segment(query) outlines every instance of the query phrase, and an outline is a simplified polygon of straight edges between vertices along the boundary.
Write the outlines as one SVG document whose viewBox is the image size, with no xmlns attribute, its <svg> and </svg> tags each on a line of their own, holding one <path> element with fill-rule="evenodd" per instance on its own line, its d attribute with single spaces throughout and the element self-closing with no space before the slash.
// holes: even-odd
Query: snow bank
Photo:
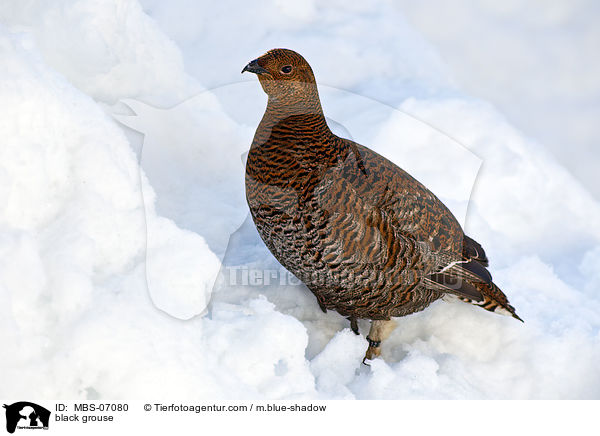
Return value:
<svg viewBox="0 0 600 436">
<path fill-rule="evenodd" d="M 61 0 L 50 2 L 39 0 L 29 0 L 21 2 L 8 2 L 0 9 L 0 21 L 17 30 L 26 30 L 34 38 L 37 49 L 47 64 L 67 77 L 72 84 L 98 101 L 113 103 L 124 96 L 143 97 L 147 100 L 163 100 L 167 94 L 173 98 L 173 102 L 178 101 L 185 96 L 185 87 L 190 84 L 189 78 L 184 71 L 182 56 L 175 44 L 159 30 L 153 20 L 146 15 L 136 0 L 115 1 L 91 0 Z"/>
<path fill-rule="evenodd" d="M 10 328 L 2 329 L 7 359 L 3 358 L 5 389 L 17 382 L 14 371 L 22 371 L 21 364 L 47 361 L 57 351 L 64 360 L 56 363 L 67 368 L 69 353 L 79 344 L 71 342 L 70 332 L 77 330 L 81 336 L 89 324 L 92 330 L 109 332 L 111 325 L 98 314 L 108 314 L 111 307 L 122 304 L 135 314 L 135 295 L 141 293 L 147 296 L 143 266 L 146 254 L 147 228 L 160 228 L 150 242 L 154 252 L 171 261 L 160 261 L 163 272 L 161 280 L 173 299 L 193 291 L 194 298 L 185 298 L 196 314 L 204 308 L 212 282 L 207 283 L 205 276 L 219 266 L 216 256 L 210 252 L 201 236 L 179 230 L 173 223 L 156 216 L 151 203 L 144 206 L 140 186 L 150 189 L 141 173 L 135 156 L 121 130 L 94 102 L 49 68 L 31 48 L 34 44 L 28 36 L 1 35 L 2 100 L 0 133 L 3 139 L 0 168 L 2 176 L 2 208 L 0 218 L 2 233 L 2 272 L 3 320 Z M 133 275 L 143 280 L 129 289 L 126 284 Z M 157 254 L 147 260 L 150 266 L 157 261 Z M 171 262 L 186 258 L 187 262 Z"/>
<path fill-rule="evenodd" d="M 600 318 L 600 206 L 539 144 L 514 129 L 492 106 L 464 95 L 454 87 L 437 53 L 410 27 L 394 6 L 383 1 L 366 11 L 335 3 L 267 1 L 233 8 L 207 2 L 111 1 L 65 1 L 57 2 L 21 2 L 0 7 L 0 137 L 0 202 L 0 343 L 6 351 L 0 361 L 4 397 L 22 396 L 34 391 L 50 398 L 321 398 L 599 398 Z M 367 341 L 349 331 L 346 319 L 334 313 L 323 314 L 306 288 L 282 270 L 260 240 L 247 214 L 243 191 L 243 157 L 267 101 L 254 77 L 239 77 L 242 66 L 271 47 L 286 46 L 302 52 L 312 64 L 322 87 L 323 105 L 333 124 L 361 143 L 372 146 L 420 178 L 442 196 L 465 223 L 468 233 L 486 246 L 495 279 L 527 322 L 523 324 L 464 304 L 437 302 L 426 311 L 399 320 L 399 327 L 384 344 L 383 357 L 368 367 L 360 365 Z M 145 133 L 141 152 L 135 134 L 108 116 Z M 358 323 L 364 336 L 369 323 Z M 424 149 L 432 159 L 418 159 Z"/>
</svg>

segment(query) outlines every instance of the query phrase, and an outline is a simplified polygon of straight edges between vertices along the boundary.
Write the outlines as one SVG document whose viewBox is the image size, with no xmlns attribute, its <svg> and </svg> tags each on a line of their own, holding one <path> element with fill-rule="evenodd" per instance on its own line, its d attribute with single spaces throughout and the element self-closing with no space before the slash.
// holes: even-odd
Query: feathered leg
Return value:
<svg viewBox="0 0 600 436">
<path fill-rule="evenodd" d="M 370 330 L 367 338 L 369 345 L 364 358 L 363 363 L 367 360 L 371 360 L 377 357 L 381 354 L 381 342 L 389 336 L 396 326 L 396 322 L 392 320 L 374 320 L 372 322 Z"/>
</svg>

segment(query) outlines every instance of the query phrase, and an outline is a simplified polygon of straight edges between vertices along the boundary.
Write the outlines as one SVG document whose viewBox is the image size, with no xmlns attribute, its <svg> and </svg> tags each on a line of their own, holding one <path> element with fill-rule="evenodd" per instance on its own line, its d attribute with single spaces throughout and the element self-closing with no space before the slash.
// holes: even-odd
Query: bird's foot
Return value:
<svg viewBox="0 0 600 436">
<path fill-rule="evenodd" d="M 367 339 L 369 346 L 364 356 L 363 363 L 368 365 L 365 360 L 372 360 L 381 355 L 381 344 L 392 332 L 396 325 L 395 321 L 389 320 L 373 320 L 371 326 Z"/>
</svg>

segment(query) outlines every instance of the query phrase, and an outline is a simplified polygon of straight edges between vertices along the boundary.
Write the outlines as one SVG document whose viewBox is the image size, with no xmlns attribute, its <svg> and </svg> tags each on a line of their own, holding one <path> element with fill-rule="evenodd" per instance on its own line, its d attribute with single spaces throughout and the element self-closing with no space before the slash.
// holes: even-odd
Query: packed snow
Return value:
<svg viewBox="0 0 600 436">
<path fill-rule="evenodd" d="M 136 0 L 28 0 L 0 5 L 0 214 L 0 397 L 25 397 L 33 393 L 49 399 L 137 399 L 166 397 L 184 399 L 507 399 L 600 398 L 600 205 L 539 141 L 520 132 L 492 105 L 460 90 L 435 48 L 406 21 L 401 8 L 384 0 L 351 6 L 342 1 L 242 2 L 234 8 L 219 2 Z M 447 203 L 472 237 L 486 248 L 495 282 L 504 290 L 525 324 L 461 303 L 438 301 L 424 311 L 398 320 L 398 327 L 383 345 L 382 358 L 362 366 L 368 321 L 360 321 L 361 336 L 351 333 L 348 321 L 334 312 L 322 313 L 313 296 L 270 255 L 249 219 L 243 184 L 244 158 L 267 101 L 254 75 L 239 75 L 244 65 L 274 46 L 292 48 L 307 57 L 319 81 L 323 106 L 333 130 L 375 149 L 416 176 Z M 597 163 L 597 152 L 578 159 Z"/>
</svg>

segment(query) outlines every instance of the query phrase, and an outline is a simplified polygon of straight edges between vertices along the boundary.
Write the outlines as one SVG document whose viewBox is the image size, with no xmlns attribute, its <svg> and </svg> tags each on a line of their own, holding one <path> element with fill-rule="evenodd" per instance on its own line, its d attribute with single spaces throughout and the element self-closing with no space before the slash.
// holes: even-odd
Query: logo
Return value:
<svg viewBox="0 0 600 436">
<path fill-rule="evenodd" d="M 8 405 L 2 405 L 6 410 L 6 428 L 9 433 L 14 433 L 16 429 L 48 429 L 49 421 L 51 412 L 45 408 L 34 403 L 23 401 Z"/>
</svg>

